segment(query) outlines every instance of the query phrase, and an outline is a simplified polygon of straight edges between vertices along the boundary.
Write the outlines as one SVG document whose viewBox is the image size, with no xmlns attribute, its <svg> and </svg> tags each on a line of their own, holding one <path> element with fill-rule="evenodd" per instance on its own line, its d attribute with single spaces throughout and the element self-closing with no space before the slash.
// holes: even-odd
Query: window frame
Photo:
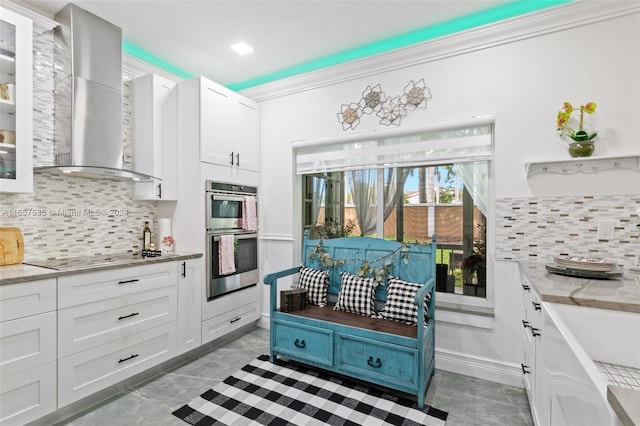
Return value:
<svg viewBox="0 0 640 426">
<path fill-rule="evenodd" d="M 329 144 L 339 144 L 340 140 L 347 142 L 394 136 L 408 136 L 445 129 L 454 129 L 467 127 L 471 124 L 482 123 L 491 125 L 491 143 L 489 155 L 475 156 L 471 153 L 467 156 L 460 156 L 445 161 L 451 164 L 478 161 L 487 161 L 487 201 L 486 224 L 486 259 L 487 275 L 486 294 L 484 298 L 452 293 L 438 292 L 436 300 L 436 308 L 457 313 L 453 315 L 444 314 L 446 318 L 463 318 L 464 321 L 452 320 L 453 323 L 473 325 L 473 318 L 468 318 L 468 313 L 473 317 L 477 315 L 477 319 L 489 329 L 493 321 L 493 312 L 495 305 L 495 260 L 494 255 L 495 233 L 495 196 L 494 161 L 495 119 L 493 115 L 483 115 L 461 120 L 457 120 L 405 129 L 392 129 L 388 131 L 371 131 L 339 137 L 318 139 L 310 141 L 297 141 L 292 143 L 293 155 L 293 174 L 297 189 L 295 197 L 299 200 L 294 204 L 300 211 L 294 217 L 300 218 L 301 222 L 304 214 L 303 205 L 303 176 L 314 174 L 310 171 L 301 173 L 296 169 L 296 147 Z M 432 162 L 409 162 L 405 164 L 394 164 L 393 167 L 413 167 L 430 166 L 442 164 L 442 158 Z M 301 234 L 296 240 L 297 256 L 299 255 L 302 238 Z M 295 229 L 302 230 L 302 223 L 298 223 Z M 381 168 L 373 164 L 370 168 Z M 347 171 L 348 167 L 340 170 Z M 467 319 L 472 319 L 470 324 Z"/>
</svg>

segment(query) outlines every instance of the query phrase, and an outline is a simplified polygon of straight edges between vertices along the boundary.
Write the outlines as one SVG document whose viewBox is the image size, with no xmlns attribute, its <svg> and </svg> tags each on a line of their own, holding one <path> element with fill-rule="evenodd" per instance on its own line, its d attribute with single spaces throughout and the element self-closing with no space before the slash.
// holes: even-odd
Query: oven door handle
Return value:
<svg viewBox="0 0 640 426">
<path fill-rule="evenodd" d="M 223 194 L 212 194 L 211 196 L 211 200 L 214 201 L 236 201 L 241 202 L 245 200 L 244 196 L 237 195 Z"/>
<path fill-rule="evenodd" d="M 233 235 L 237 240 L 248 239 L 254 239 L 258 238 L 256 233 L 252 233 L 238 234 L 231 233 L 228 235 Z M 220 235 L 216 235 L 218 236 L 213 236 L 213 241 L 217 243 L 220 239 Z"/>
</svg>

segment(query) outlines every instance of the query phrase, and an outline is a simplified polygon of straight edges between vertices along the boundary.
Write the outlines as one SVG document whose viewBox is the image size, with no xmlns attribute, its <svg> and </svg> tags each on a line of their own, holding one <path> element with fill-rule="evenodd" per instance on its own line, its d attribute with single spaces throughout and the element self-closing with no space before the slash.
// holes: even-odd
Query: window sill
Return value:
<svg viewBox="0 0 640 426">
<path fill-rule="evenodd" d="M 485 329 L 494 329 L 495 317 L 493 307 L 467 305 L 453 302 L 441 301 L 436 300 L 436 322 L 441 322 Z"/>
</svg>

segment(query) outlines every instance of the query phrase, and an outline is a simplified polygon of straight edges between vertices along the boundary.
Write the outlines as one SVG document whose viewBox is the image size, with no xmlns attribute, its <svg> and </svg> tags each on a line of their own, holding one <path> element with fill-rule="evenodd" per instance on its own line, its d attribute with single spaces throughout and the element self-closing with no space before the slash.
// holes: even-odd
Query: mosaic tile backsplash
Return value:
<svg viewBox="0 0 640 426">
<path fill-rule="evenodd" d="M 580 256 L 599 257 L 614 261 L 629 267 L 636 266 L 640 255 L 640 194 L 632 195 L 586 196 L 568 196 L 496 199 L 496 259 L 501 260 L 522 259 L 543 262 L 551 262 L 554 256 L 562 254 Z M 613 221 L 615 225 L 614 238 L 608 241 L 598 240 L 598 222 L 604 220 Z"/>
<path fill-rule="evenodd" d="M 0 194 L 0 223 L 4 226 L 20 227 L 24 235 L 25 251 L 25 261 L 30 261 L 100 254 L 111 254 L 141 251 L 143 221 L 150 221 L 154 231 L 156 227 L 156 202 L 131 200 L 132 182 L 99 178 L 72 177 L 36 171 L 34 175 L 34 192 L 30 194 Z M 34 106 L 34 167 L 54 165 L 54 124 L 53 35 L 52 31 L 39 35 L 34 32 Z M 123 76 L 123 122 L 124 168 L 130 168 L 132 148 L 130 94 L 130 80 L 138 76 L 124 71 Z"/>
</svg>

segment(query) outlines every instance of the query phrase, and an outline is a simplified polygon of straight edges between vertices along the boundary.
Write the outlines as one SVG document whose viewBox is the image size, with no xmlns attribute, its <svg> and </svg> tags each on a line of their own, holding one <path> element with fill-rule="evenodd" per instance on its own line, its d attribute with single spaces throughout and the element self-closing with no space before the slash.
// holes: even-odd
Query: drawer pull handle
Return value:
<svg viewBox="0 0 640 426">
<path fill-rule="evenodd" d="M 529 366 L 522 364 L 521 365 L 521 366 L 523 374 L 529 374 L 531 373 L 529 369 Z"/>
<path fill-rule="evenodd" d="M 132 355 L 126 358 L 122 359 L 121 359 L 117 362 L 120 363 L 130 360 L 139 356 L 139 354 L 132 354 Z"/>
<path fill-rule="evenodd" d="M 118 317 L 118 320 L 121 320 L 132 317 L 139 315 L 139 312 L 135 312 L 128 315 Z"/>
<path fill-rule="evenodd" d="M 533 337 L 540 336 L 541 334 L 539 332 L 540 329 L 532 327 L 531 328 L 531 332 Z"/>
<path fill-rule="evenodd" d="M 232 320 L 230 320 L 231 325 L 232 324 L 242 319 L 240 318 L 242 317 L 237 317 L 239 318 L 236 318 Z"/>
<path fill-rule="evenodd" d="M 525 284 L 522 284 L 522 286 L 523 290 L 528 291 L 530 291 L 530 286 Z"/>
<path fill-rule="evenodd" d="M 533 305 L 535 310 L 541 310 L 541 304 L 536 302 L 532 302 Z"/>
<path fill-rule="evenodd" d="M 301 340 L 297 339 L 294 341 L 294 345 L 299 348 L 305 348 L 306 346 L 305 340 Z"/>
<path fill-rule="evenodd" d="M 376 358 L 376 360 L 374 361 L 372 356 L 370 356 L 367 361 L 367 364 L 372 367 L 375 368 L 380 368 L 382 364 L 380 358 Z"/>
<path fill-rule="evenodd" d="M 118 284 L 125 284 L 137 282 L 140 280 L 138 279 L 129 279 L 131 280 L 119 281 Z"/>
<path fill-rule="evenodd" d="M 530 327 L 530 323 L 528 321 L 522 320 L 523 327 L 525 328 Z"/>
</svg>

